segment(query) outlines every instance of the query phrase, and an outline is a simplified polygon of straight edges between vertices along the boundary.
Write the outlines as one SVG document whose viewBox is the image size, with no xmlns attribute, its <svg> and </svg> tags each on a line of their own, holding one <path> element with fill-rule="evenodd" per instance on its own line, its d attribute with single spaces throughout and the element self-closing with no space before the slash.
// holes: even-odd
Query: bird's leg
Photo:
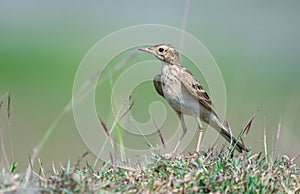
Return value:
<svg viewBox="0 0 300 194">
<path fill-rule="evenodd" d="M 200 147 L 202 139 L 203 133 L 203 127 L 201 121 L 199 117 L 196 117 L 197 122 L 199 130 L 199 134 L 196 150 L 196 152 L 199 152 L 200 151 Z"/>
<path fill-rule="evenodd" d="M 183 114 L 180 112 L 176 111 L 177 114 L 181 122 L 181 124 L 183 132 L 177 144 L 172 153 L 175 154 L 178 148 L 182 141 L 182 140 L 184 137 L 187 131 L 187 128 L 185 124 Z"/>
</svg>

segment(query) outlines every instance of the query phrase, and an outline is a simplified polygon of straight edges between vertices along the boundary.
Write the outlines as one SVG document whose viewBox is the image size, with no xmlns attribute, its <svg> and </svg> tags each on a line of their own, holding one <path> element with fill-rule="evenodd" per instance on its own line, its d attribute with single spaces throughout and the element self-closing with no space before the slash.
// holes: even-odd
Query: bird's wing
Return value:
<svg viewBox="0 0 300 194">
<path fill-rule="evenodd" d="M 181 74 L 180 74 L 179 78 L 182 84 L 199 102 L 202 105 L 208 110 L 213 112 L 216 115 L 213 104 L 208 95 L 204 89 L 200 84 L 195 78 L 190 71 L 183 67 L 181 70 Z"/>
<path fill-rule="evenodd" d="M 159 75 L 156 75 L 153 80 L 153 83 L 156 90 L 158 94 L 162 96 L 163 98 L 164 96 L 162 86 L 161 77 L 160 73 Z"/>
</svg>

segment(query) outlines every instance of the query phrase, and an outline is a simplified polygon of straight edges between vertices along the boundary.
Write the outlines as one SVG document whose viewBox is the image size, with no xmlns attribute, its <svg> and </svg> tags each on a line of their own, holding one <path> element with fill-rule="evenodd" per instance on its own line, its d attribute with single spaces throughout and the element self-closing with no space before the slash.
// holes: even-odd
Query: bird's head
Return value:
<svg viewBox="0 0 300 194">
<path fill-rule="evenodd" d="M 146 48 L 140 48 L 139 50 L 150 53 L 157 57 L 160 61 L 165 62 L 171 64 L 180 64 L 179 58 L 179 54 L 178 53 L 172 45 L 168 44 L 159 44 L 154 46 Z"/>
</svg>

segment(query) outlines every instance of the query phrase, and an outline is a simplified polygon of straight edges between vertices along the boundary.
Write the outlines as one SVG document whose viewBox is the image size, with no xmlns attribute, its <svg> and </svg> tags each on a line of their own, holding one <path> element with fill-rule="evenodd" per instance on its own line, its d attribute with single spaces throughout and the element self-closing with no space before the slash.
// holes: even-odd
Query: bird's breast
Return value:
<svg viewBox="0 0 300 194">
<path fill-rule="evenodd" d="M 180 69 L 177 67 L 170 66 L 164 65 L 161 74 L 162 88 L 164 96 L 164 97 L 174 109 L 185 114 L 192 115 L 200 115 L 202 107 L 199 104 L 198 100 L 191 94 L 187 90 L 179 78 L 180 75 L 181 77 Z"/>
</svg>

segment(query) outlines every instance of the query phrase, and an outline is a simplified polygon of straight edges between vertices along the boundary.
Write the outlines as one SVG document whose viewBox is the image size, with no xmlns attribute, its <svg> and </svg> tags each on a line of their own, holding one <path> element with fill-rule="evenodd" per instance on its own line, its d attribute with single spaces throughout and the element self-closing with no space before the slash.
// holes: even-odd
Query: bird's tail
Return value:
<svg viewBox="0 0 300 194">
<path fill-rule="evenodd" d="M 229 132 L 220 121 L 217 117 L 212 120 L 211 120 L 209 124 L 219 132 L 229 143 L 233 145 L 238 152 L 242 153 L 244 151 L 248 152 L 249 151 L 241 142 L 237 141 L 237 139 L 232 135 Z"/>
<path fill-rule="evenodd" d="M 235 145 L 235 149 L 241 153 L 244 151 L 248 152 L 249 151 L 240 141 L 239 143 L 235 137 L 234 137 L 224 129 L 223 128 L 220 132 L 220 133 L 230 144 L 231 142 L 234 147 Z"/>
</svg>

